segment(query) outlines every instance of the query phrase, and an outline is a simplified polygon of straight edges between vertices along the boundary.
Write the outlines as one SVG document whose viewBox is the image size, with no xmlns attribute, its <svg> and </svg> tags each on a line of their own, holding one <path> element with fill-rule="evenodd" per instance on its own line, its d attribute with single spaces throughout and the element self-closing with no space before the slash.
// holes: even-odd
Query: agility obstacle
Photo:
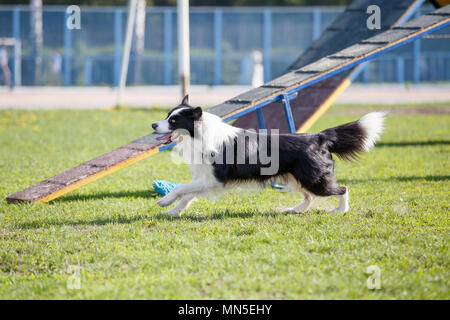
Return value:
<svg viewBox="0 0 450 320">
<path fill-rule="evenodd" d="M 317 60 L 295 69 L 295 64 L 288 72 L 258 88 L 253 89 L 212 108 L 207 111 L 222 117 L 223 121 L 230 121 L 254 112 L 258 115 L 262 115 L 261 108 L 275 104 L 283 104 L 288 131 L 295 132 L 296 128 L 290 102 L 294 101 L 300 91 L 315 85 L 343 72 L 349 72 L 360 64 L 373 59 L 380 55 L 420 38 L 428 34 L 450 25 L 450 5 L 447 6 L 410 21 L 399 27 L 394 27 L 370 37 L 368 37 L 340 50 L 335 51 Z M 128 144 L 62 173 L 38 183 L 26 189 L 7 197 L 7 202 L 45 202 L 50 201 L 80 187 L 171 147 L 175 144 L 163 145 L 156 138 L 160 134 L 150 134 Z M 349 6 L 347 11 L 357 10 L 363 4 L 378 2 L 373 0 L 356 0 Z M 308 117 L 300 118 L 299 123 L 303 124 L 313 118 L 317 117 L 317 110 L 312 111 Z M 413 6 L 418 1 L 394 1 L 398 3 L 410 2 Z M 331 92 L 335 93 L 340 86 L 331 86 Z M 258 116 L 260 124 L 264 126 L 263 118 Z M 350 19 L 345 23 L 352 23 Z M 319 104 L 323 106 L 326 101 Z"/>
<path fill-rule="evenodd" d="M 396 26 L 400 26 L 410 18 L 426 0 L 401 0 L 387 1 L 359 0 L 350 4 L 321 35 L 292 65 L 288 67 L 287 72 L 298 69 L 325 57 Z M 299 91 L 297 96 L 290 103 L 296 130 L 292 130 L 284 119 L 284 115 L 278 103 L 273 103 L 258 111 L 243 116 L 236 120 L 232 125 L 246 129 L 256 129 L 260 128 L 279 129 L 281 133 L 295 132 L 302 133 L 307 132 L 314 123 L 332 104 L 337 97 L 345 90 L 364 68 L 360 66 L 341 73 Z M 368 16 L 366 12 L 369 5 L 378 5 L 382 13 L 380 25 L 381 29 L 367 29 L 366 21 Z"/>
</svg>

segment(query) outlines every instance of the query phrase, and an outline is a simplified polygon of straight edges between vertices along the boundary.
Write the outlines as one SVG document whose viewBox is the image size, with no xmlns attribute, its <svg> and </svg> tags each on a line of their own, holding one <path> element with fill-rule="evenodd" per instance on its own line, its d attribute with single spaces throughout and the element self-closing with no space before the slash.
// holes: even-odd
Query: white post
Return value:
<svg viewBox="0 0 450 320">
<path fill-rule="evenodd" d="M 177 6 L 178 24 L 178 40 L 179 62 L 179 70 L 181 90 L 182 97 L 189 93 L 190 89 L 190 55 L 189 32 L 189 0 L 178 0 Z"/>
<path fill-rule="evenodd" d="M 254 88 L 262 86 L 264 83 L 264 72 L 263 59 L 263 55 L 260 51 L 256 50 L 252 53 L 253 71 L 251 82 L 252 87 Z"/>
<path fill-rule="evenodd" d="M 21 86 L 21 59 L 22 61 L 21 54 L 21 41 L 19 40 L 15 40 L 14 43 L 15 43 L 14 58 L 14 72 L 15 82 L 15 86 Z"/>
<path fill-rule="evenodd" d="M 132 38 L 135 22 L 137 0 L 129 0 L 129 10 L 128 15 L 126 35 L 122 59 L 120 78 L 119 86 L 118 91 L 117 103 L 118 105 L 122 103 L 122 99 L 123 89 L 125 87 L 128 70 L 129 60 L 131 48 Z"/>
<path fill-rule="evenodd" d="M 43 7 L 42 0 L 30 0 L 31 14 L 31 29 L 32 35 L 31 39 L 32 43 L 32 48 L 34 56 L 34 85 L 39 85 L 39 81 L 41 80 L 42 53 L 43 43 L 43 36 L 42 5 Z"/>
<path fill-rule="evenodd" d="M 136 15 L 135 38 L 135 46 L 134 50 L 136 54 L 136 60 L 134 66 L 134 80 L 135 84 L 140 84 L 141 80 L 142 58 L 141 56 L 144 51 L 145 43 L 145 29 L 146 7 L 146 0 L 138 0 L 137 4 Z"/>
</svg>

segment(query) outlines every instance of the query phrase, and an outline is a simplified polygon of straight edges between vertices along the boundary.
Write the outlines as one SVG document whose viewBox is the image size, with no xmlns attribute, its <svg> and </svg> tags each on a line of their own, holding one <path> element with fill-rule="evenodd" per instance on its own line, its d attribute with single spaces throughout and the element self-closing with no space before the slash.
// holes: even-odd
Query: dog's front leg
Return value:
<svg viewBox="0 0 450 320">
<path fill-rule="evenodd" d="M 158 205 L 162 207 L 168 206 L 175 202 L 178 198 L 188 194 L 192 194 L 201 193 L 208 190 L 209 188 L 214 187 L 201 180 L 196 180 L 189 183 L 177 186 L 172 191 L 157 202 Z"/>
<path fill-rule="evenodd" d="M 195 200 L 195 196 L 193 195 L 186 195 L 184 196 L 183 196 L 178 204 L 173 208 L 165 213 L 166 215 L 177 216 L 181 215 L 182 211 L 183 211 L 189 207 L 191 203 Z"/>
<path fill-rule="evenodd" d="M 171 192 L 156 202 L 161 207 L 165 207 L 170 205 L 175 201 L 178 199 L 179 195 L 176 191 L 174 188 Z"/>
</svg>

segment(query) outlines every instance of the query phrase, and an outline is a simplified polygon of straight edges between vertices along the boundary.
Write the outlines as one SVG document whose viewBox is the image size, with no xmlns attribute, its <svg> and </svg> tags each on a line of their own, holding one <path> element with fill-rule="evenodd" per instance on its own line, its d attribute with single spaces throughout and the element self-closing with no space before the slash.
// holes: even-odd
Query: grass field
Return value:
<svg viewBox="0 0 450 320">
<path fill-rule="evenodd" d="M 151 122 L 164 116 L 165 110 L 122 109 L 81 111 L 54 110 L 46 111 L 0 111 L 0 299 L 56 299 L 131 298 L 208 299 L 212 298 L 317 299 L 327 298 L 360 299 L 449 299 L 449 188 L 450 120 L 449 103 L 439 107 L 447 110 L 446 114 L 427 113 L 429 105 L 414 106 L 420 113 L 410 113 L 406 106 L 390 106 L 395 111 L 388 118 L 386 131 L 380 144 L 357 163 L 337 162 L 337 180 L 350 188 L 350 210 L 347 214 L 329 213 L 337 204 L 337 199 L 319 199 L 308 214 L 279 214 L 276 209 L 296 205 L 302 200 L 298 194 L 270 189 L 256 190 L 236 190 L 214 202 L 199 200 L 180 219 L 164 216 L 151 187 L 153 178 L 187 183 L 191 177 L 187 167 L 171 165 L 169 151 L 159 154 L 47 204 L 7 204 L 4 198 L 10 194 L 148 133 Z M 312 127 L 313 132 L 356 119 L 366 110 L 379 109 L 378 106 L 335 106 Z M 372 264 L 381 269 L 381 290 L 367 289 L 367 269 Z M 80 289 L 72 289 L 68 284 L 74 277 L 73 265 L 80 268 Z"/>
</svg>

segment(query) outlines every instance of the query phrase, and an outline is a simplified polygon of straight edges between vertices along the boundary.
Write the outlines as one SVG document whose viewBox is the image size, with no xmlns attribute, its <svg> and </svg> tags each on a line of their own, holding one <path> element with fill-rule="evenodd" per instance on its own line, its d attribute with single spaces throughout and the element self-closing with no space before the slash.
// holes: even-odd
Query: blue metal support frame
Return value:
<svg viewBox="0 0 450 320">
<path fill-rule="evenodd" d="M 262 111 L 262 109 L 257 109 L 256 112 L 258 123 L 260 129 L 266 131 L 266 128 Z"/>
<path fill-rule="evenodd" d="M 291 108 L 290 103 L 289 101 L 297 96 L 297 93 L 296 93 L 292 95 L 282 94 L 281 97 L 281 101 L 283 104 L 284 109 L 290 133 L 296 133 L 296 130 L 292 112 Z"/>
</svg>

